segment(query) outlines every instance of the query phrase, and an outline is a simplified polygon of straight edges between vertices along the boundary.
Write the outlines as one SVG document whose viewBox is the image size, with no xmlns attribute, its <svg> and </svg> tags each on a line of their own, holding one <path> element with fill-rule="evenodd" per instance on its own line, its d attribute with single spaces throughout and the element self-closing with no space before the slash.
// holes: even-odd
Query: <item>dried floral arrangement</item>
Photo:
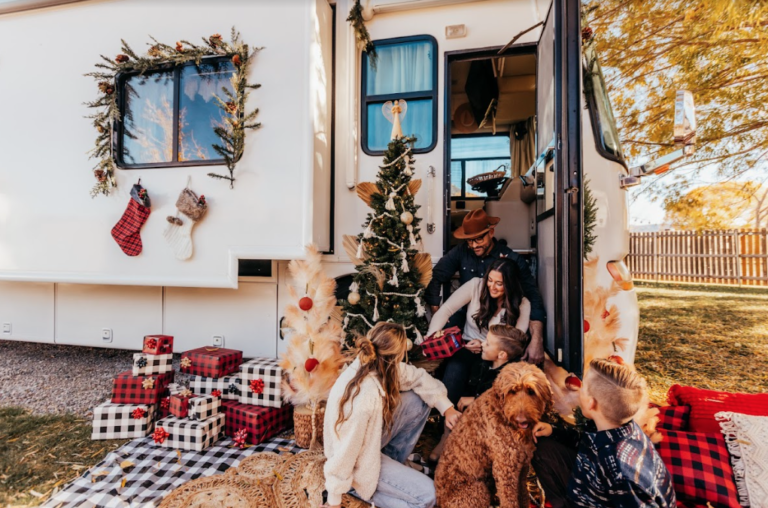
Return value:
<svg viewBox="0 0 768 508">
<path fill-rule="evenodd" d="M 216 95 L 215 99 L 224 113 L 224 124 L 214 127 L 214 132 L 221 140 L 221 144 L 215 144 L 211 147 L 224 159 L 229 175 L 209 173 L 210 177 L 229 181 L 232 189 L 235 181 L 234 173 L 235 165 L 243 155 L 246 130 L 259 128 L 261 124 L 254 121 L 259 109 L 246 112 L 245 107 L 250 91 L 262 85 L 247 82 L 250 58 L 262 48 L 251 48 L 241 41 L 239 33 L 233 27 L 230 42 L 224 41 L 219 33 L 203 39 L 203 45 L 197 45 L 183 39 L 172 46 L 162 43 L 153 38 L 146 55 L 139 55 L 122 39 L 122 52 L 113 59 L 100 55 L 103 61 L 96 64 L 97 70 L 86 75 L 97 80 L 100 96 L 97 100 L 85 103 L 87 107 L 98 109 L 96 113 L 89 115 L 98 134 L 93 148 L 89 153 L 90 157 L 99 160 L 93 171 L 97 181 L 90 193 L 94 197 L 100 194 L 109 195 L 112 189 L 117 187 L 115 172 L 117 168 L 113 151 L 113 134 L 116 124 L 121 121 L 116 79 L 119 73 L 130 72 L 141 75 L 164 66 L 180 66 L 193 63 L 199 67 L 204 57 L 227 57 L 236 68 L 230 80 L 233 92 L 222 87 L 222 96 Z"/>
</svg>

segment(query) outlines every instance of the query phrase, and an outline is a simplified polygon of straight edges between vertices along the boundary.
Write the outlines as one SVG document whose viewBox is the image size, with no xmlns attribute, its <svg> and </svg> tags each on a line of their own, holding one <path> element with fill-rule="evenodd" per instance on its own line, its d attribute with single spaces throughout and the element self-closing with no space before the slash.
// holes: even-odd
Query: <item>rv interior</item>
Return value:
<svg viewBox="0 0 768 508">
<path fill-rule="evenodd" d="M 450 107 L 452 120 L 450 142 L 450 231 L 447 250 L 459 242 L 452 235 L 461 224 L 466 214 L 475 209 L 482 208 L 490 215 L 503 218 L 496 228 L 496 237 L 505 240 L 510 248 L 526 253 L 534 246 L 536 209 L 534 186 L 525 187 L 520 177 L 528 171 L 535 159 L 536 61 L 535 53 L 491 58 L 454 61 L 450 63 Z"/>
</svg>

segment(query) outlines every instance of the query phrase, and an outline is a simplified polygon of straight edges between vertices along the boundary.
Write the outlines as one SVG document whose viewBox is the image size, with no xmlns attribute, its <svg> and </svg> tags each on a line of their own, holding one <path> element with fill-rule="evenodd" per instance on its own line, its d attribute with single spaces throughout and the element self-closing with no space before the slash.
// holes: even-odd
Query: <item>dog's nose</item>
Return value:
<svg viewBox="0 0 768 508">
<path fill-rule="evenodd" d="M 516 417 L 515 419 L 518 425 L 521 429 L 525 429 L 529 427 L 530 423 L 527 418 L 523 417 Z"/>
</svg>

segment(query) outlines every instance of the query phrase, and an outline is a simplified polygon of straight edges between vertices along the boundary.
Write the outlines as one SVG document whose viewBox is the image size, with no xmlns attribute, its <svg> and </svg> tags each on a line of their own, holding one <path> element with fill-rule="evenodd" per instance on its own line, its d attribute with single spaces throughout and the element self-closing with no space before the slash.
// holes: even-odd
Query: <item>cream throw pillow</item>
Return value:
<svg viewBox="0 0 768 508">
<path fill-rule="evenodd" d="M 715 418 L 719 421 L 730 455 L 741 505 L 756 508 L 768 508 L 768 417 L 760 416 L 754 416 L 731 412 L 720 412 L 715 414 Z"/>
</svg>

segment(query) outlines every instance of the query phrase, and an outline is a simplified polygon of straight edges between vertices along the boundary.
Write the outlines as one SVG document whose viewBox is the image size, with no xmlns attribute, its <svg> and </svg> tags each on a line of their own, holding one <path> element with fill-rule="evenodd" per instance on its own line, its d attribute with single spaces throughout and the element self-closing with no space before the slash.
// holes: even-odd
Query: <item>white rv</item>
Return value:
<svg viewBox="0 0 768 508">
<path fill-rule="evenodd" d="M 312 241 L 324 250 L 327 273 L 340 278 L 354 271 L 342 247 L 342 235 L 359 233 L 369 208 L 355 194 L 356 183 L 375 180 L 391 127 L 380 111 L 383 101 L 404 99 L 409 103 L 402 130 L 416 136 L 417 177 L 424 181 L 416 201 L 421 205 L 423 248 L 436 261 L 451 247 L 452 232 L 467 212 L 480 206 L 503 219 L 495 235 L 528 257 L 547 307 L 546 349 L 562 375 L 549 374 L 560 383 L 568 372 L 579 374 L 589 357 L 617 354 L 632 362 L 637 341 L 638 311 L 632 280 L 623 262 L 628 250 L 626 187 L 651 167 L 630 171 L 623 157 L 600 71 L 582 51 L 578 0 L 363 0 L 365 19 L 379 56 L 375 69 L 356 43 L 355 32 L 346 20 L 352 0 L 0 0 L 0 335 L 1 339 L 137 349 L 146 333 L 175 335 L 177 351 L 214 343 L 243 350 L 247 356 L 276 356 L 284 346 L 278 330 L 289 287 L 286 265 Z M 251 93 L 248 108 L 259 108 L 260 129 L 248 133 L 234 188 L 206 175 L 226 169 L 204 157 L 195 161 L 130 164 L 119 150 L 127 140 L 115 141 L 117 188 L 108 196 L 90 197 L 95 162 L 87 157 L 96 137 L 85 103 L 96 98 L 96 82 L 86 76 L 103 55 L 115 58 L 124 39 L 136 52 L 148 50 L 151 36 L 166 44 L 229 33 L 233 24 L 249 46 L 263 48 L 252 61 L 249 79 L 263 86 Z M 190 188 L 208 199 L 209 211 L 193 232 L 194 254 L 188 261 L 177 260 L 162 238 L 167 216 L 175 213 L 176 197 L 189 181 Z M 127 206 L 131 186 L 140 180 L 151 196 L 152 212 L 140 233 L 144 250 L 136 257 L 125 256 L 109 233 Z M 584 188 L 587 180 L 596 203 L 595 244 L 585 263 L 582 244 Z M 186 95 L 192 112 L 206 98 L 181 82 L 170 96 L 176 116 Z M 198 126 L 199 139 L 208 139 Z"/>
</svg>

